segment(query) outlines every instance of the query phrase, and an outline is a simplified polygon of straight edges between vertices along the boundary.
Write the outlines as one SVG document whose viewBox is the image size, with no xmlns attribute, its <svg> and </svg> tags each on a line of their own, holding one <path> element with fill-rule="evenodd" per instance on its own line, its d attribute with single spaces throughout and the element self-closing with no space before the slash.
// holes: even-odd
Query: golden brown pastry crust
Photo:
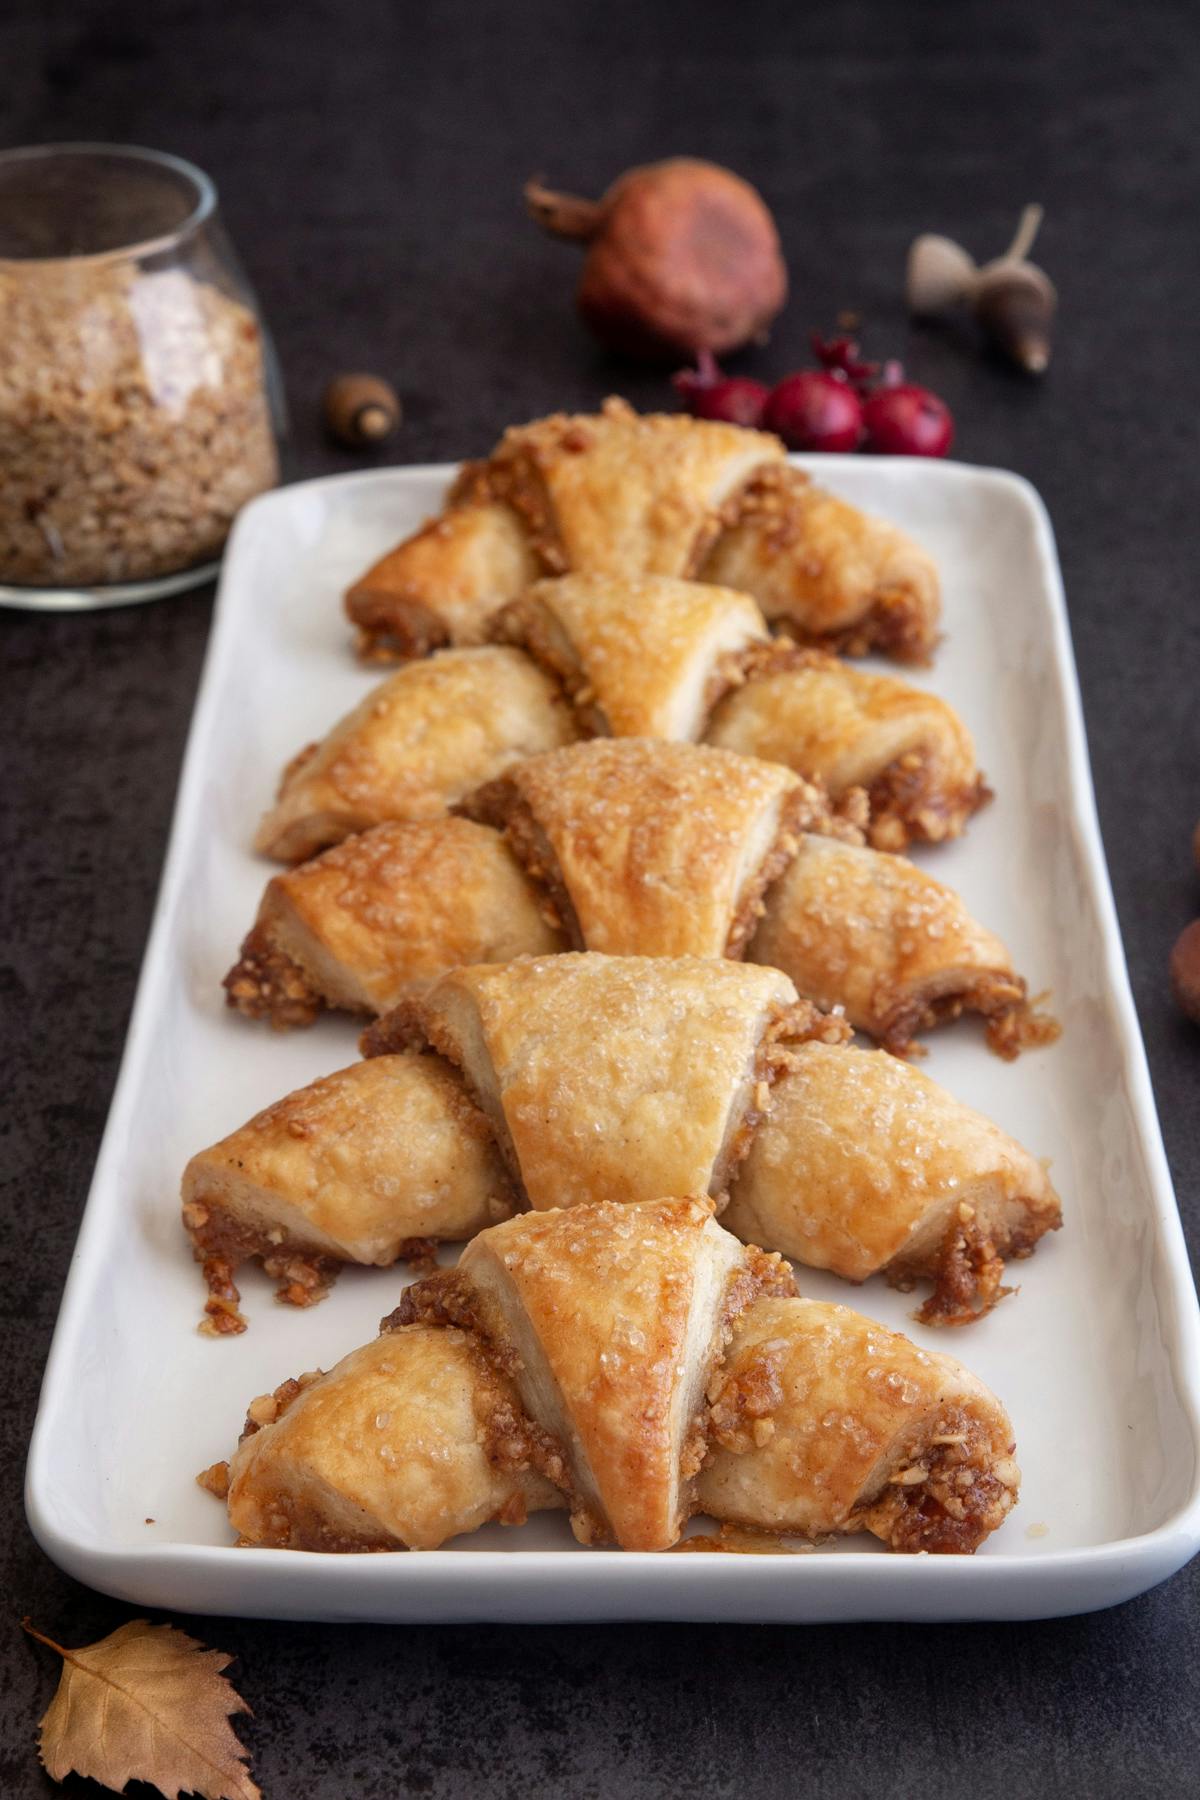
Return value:
<svg viewBox="0 0 1200 1800">
<path fill-rule="evenodd" d="M 385 825 L 352 838 L 268 882 L 254 927 L 243 944 L 239 961 L 225 978 L 228 1002 L 250 1018 L 266 1017 L 279 1029 L 310 1023 L 322 1006 L 376 1014 L 421 991 L 448 968 L 460 963 L 550 952 L 563 943 L 502 836 L 487 827 L 456 816 L 418 822 Z"/>
<path fill-rule="evenodd" d="M 848 1309 L 801 1299 L 762 1299 L 738 1321 L 729 1353 L 710 1385 L 710 1451 L 697 1483 L 700 1508 L 715 1517 L 754 1527 L 809 1536 L 870 1531 L 896 1551 L 970 1554 L 1008 1515 L 1019 1487 L 1011 1424 L 997 1399 L 973 1376 L 948 1357 L 921 1350 L 907 1339 Z"/>
<path fill-rule="evenodd" d="M 517 1386 L 524 1408 L 562 1447 L 574 1532 L 585 1543 L 615 1539 L 623 1548 L 649 1550 L 669 1547 L 693 1509 L 692 1480 L 703 1454 L 702 1415 L 706 1385 L 736 1318 L 761 1292 L 793 1292 L 792 1278 L 780 1259 L 742 1248 L 712 1220 L 710 1202 L 685 1198 L 523 1215 L 474 1239 L 456 1269 L 407 1291 L 398 1318 L 450 1317 L 479 1331 Z"/>
<path fill-rule="evenodd" d="M 825 1009 L 841 1008 L 852 1025 L 871 1034 L 895 1053 L 907 1053 L 916 1034 L 957 1018 L 964 1010 L 978 1012 L 988 1021 L 988 1043 L 999 1054 L 1011 1059 L 1022 1047 L 1053 1041 L 1059 1026 L 1034 1010 L 1003 943 L 973 919 L 958 895 L 903 858 L 809 834 L 771 891 L 770 905 L 747 950 L 748 959 L 786 971 L 801 992 Z"/>
<path fill-rule="evenodd" d="M 878 849 L 900 851 L 911 841 L 938 842 L 958 835 L 990 794 L 977 768 L 972 738 L 956 713 L 940 698 L 895 679 L 856 669 L 821 651 L 773 645 L 748 667 L 746 681 L 717 705 L 705 741 L 781 763 L 823 783 L 834 800 L 856 787 L 866 790 L 870 803 L 869 841 Z"/>
<path fill-rule="evenodd" d="M 820 789 L 779 766 L 709 748 L 636 739 L 598 739 L 525 761 L 463 803 L 469 816 L 503 829 L 520 863 L 544 892 L 575 947 L 617 955 L 739 955 L 763 910 L 762 895 L 797 849 L 801 832 L 830 826 L 829 807 Z"/>
<path fill-rule="evenodd" d="M 331 1552 L 434 1548 L 489 1521 L 522 1524 L 528 1511 L 562 1505 L 560 1493 L 534 1470 L 514 1387 L 482 1354 L 476 1341 L 456 1330 L 415 1325 L 380 1338 L 345 1357 L 330 1373 L 305 1376 L 252 1403 L 246 1433 L 228 1468 L 228 1511 L 242 1544 Z"/>
<path fill-rule="evenodd" d="M 864 513 L 816 485 L 800 469 L 772 463 L 754 477 L 732 505 L 730 526 L 718 537 L 698 573 L 699 580 L 720 582 L 753 596 L 770 622 L 801 641 L 854 656 L 876 650 L 905 662 L 928 663 L 937 640 L 940 615 L 940 585 L 933 559 L 897 527 Z"/>
<path fill-rule="evenodd" d="M 723 1194 L 759 1117 L 768 1107 L 770 1084 L 786 1061 L 788 1043 L 830 1028 L 809 1006 L 798 1006 L 791 982 L 775 970 L 700 958 L 652 959 L 570 954 L 453 971 L 384 1026 L 374 1042 L 387 1049 L 412 1028 L 463 1071 L 473 1097 L 490 1119 L 508 1166 L 530 1206 L 538 1210 L 611 1200 L 629 1203 L 673 1192 Z"/>
<path fill-rule="evenodd" d="M 771 435 L 678 415 L 639 415 L 615 397 L 596 415 L 555 415 L 510 429 L 487 460 L 463 465 L 442 514 L 374 565 L 347 593 L 346 604 L 367 656 L 418 655 L 442 644 L 479 642 L 488 610 L 513 599 L 539 575 L 697 578 L 751 593 L 770 617 L 802 640 L 857 654 L 871 647 L 907 661 L 926 661 L 936 639 L 939 610 L 938 576 L 930 558 L 902 532 L 826 493 L 783 459 L 782 445 Z"/>
<path fill-rule="evenodd" d="M 305 1306 L 322 1297 L 340 1263 L 386 1266 L 415 1253 L 415 1245 L 466 1239 L 514 1211 L 514 1195 L 486 1120 L 466 1094 L 456 1072 L 435 1055 L 390 1055 L 354 1065 L 293 1092 L 190 1161 L 182 1181 L 182 1217 L 211 1288 L 204 1331 L 223 1335 L 244 1328 L 231 1278 L 238 1263 L 254 1256 L 281 1285 L 279 1298 Z"/>
<path fill-rule="evenodd" d="M 319 743 L 298 754 L 285 773 L 276 803 L 263 820 L 255 842 L 261 852 L 283 861 L 302 860 L 350 835 L 388 821 L 428 819 L 442 814 L 467 792 L 501 773 L 513 760 L 560 746 L 578 736 L 570 710 L 553 681 L 517 650 L 495 645 L 446 652 L 401 669 L 374 689 Z"/>
<path fill-rule="evenodd" d="M 574 571 L 621 576 L 688 576 L 721 526 L 723 510 L 756 468 L 782 457 L 782 444 L 767 434 L 670 415 L 638 415 L 621 399 L 609 398 L 598 415 L 554 415 L 508 430 L 488 460 L 464 465 L 451 490 L 445 512 L 374 565 L 347 593 L 346 605 L 368 656 L 419 655 L 433 645 L 476 641 L 488 612 L 514 597 L 538 575 Z"/>
<path fill-rule="evenodd" d="M 549 573 L 581 572 L 625 576 L 658 575 L 686 577 L 693 573 L 722 522 L 722 510 L 759 466 L 783 458 L 783 445 L 769 434 L 666 414 L 638 415 L 625 401 L 610 397 L 597 415 L 554 415 L 507 430 L 487 463 L 466 465 L 451 494 L 451 505 L 503 501 L 522 517 L 539 560 Z"/>
<path fill-rule="evenodd" d="M 794 1051 L 736 1177 L 723 1223 L 737 1236 L 856 1282 L 882 1271 L 900 1287 L 931 1279 L 936 1289 L 919 1316 L 924 1323 L 960 1324 L 983 1314 L 997 1297 L 1005 1258 L 1029 1256 L 1042 1234 L 1061 1225 L 1061 1206 L 1043 1165 L 992 1122 L 960 1102 L 915 1068 L 882 1052 L 810 1043 Z"/>
<path fill-rule="evenodd" d="M 484 642 L 487 622 L 494 611 L 536 579 L 541 570 L 519 516 L 502 502 L 451 508 L 433 519 L 374 564 L 345 594 L 347 616 L 358 628 L 359 653 L 371 660 L 420 657 L 445 646 Z"/>
<path fill-rule="evenodd" d="M 745 595 L 726 588 L 661 577 L 589 574 L 539 582 L 497 615 L 490 632 L 497 640 L 519 645 L 562 682 L 571 697 L 582 725 L 595 734 L 693 741 L 700 737 L 715 702 L 739 683 L 748 651 L 767 642 L 767 630 L 757 605 Z"/>
<path fill-rule="evenodd" d="M 431 1548 L 490 1519 L 519 1523 L 528 1510 L 567 1503 L 581 1541 L 614 1539 L 626 1549 L 667 1549 L 694 1510 L 752 1528 L 812 1535 L 870 1530 L 896 1550 L 969 1553 L 1004 1520 L 1019 1486 L 1009 1422 L 995 1397 L 961 1367 L 842 1307 L 800 1301 L 782 1259 L 740 1245 L 713 1223 L 708 1202 L 685 1199 L 527 1215 L 482 1233 L 460 1264 L 410 1288 L 378 1339 L 324 1375 L 309 1373 L 252 1402 L 243 1440 L 231 1463 L 205 1470 L 201 1484 L 227 1496 L 231 1521 L 245 1543 L 320 1550 Z"/>
</svg>

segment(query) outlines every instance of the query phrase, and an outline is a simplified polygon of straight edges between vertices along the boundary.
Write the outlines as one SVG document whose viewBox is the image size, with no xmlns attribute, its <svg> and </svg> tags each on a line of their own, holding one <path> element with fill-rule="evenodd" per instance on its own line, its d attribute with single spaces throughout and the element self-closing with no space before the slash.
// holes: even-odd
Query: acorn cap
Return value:
<svg viewBox="0 0 1200 1800">
<path fill-rule="evenodd" d="M 1004 257 L 978 271 L 971 301 L 978 321 L 1002 350 L 1020 367 L 1030 374 L 1043 374 L 1050 360 L 1052 326 L 1057 304 L 1057 293 L 1048 276 L 1037 265 Z"/>
</svg>

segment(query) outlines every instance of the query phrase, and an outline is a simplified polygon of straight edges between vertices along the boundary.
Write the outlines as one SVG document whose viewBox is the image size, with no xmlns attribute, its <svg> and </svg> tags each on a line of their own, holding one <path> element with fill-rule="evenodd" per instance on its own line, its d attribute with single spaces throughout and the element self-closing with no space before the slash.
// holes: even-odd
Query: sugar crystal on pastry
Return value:
<svg viewBox="0 0 1200 1800">
<path fill-rule="evenodd" d="M 538 575 L 695 578 L 752 594 L 768 617 L 800 639 L 855 654 L 874 647 L 903 660 L 926 661 L 937 636 L 940 607 L 938 575 L 930 557 L 898 528 L 835 498 L 785 462 L 782 443 L 770 434 L 677 415 L 638 413 L 615 397 L 594 415 L 554 415 L 509 429 L 486 461 L 464 464 L 441 514 L 374 564 L 349 588 L 345 605 L 367 656 L 418 656 L 441 644 L 478 642 L 492 610 L 517 597 Z"/>
</svg>

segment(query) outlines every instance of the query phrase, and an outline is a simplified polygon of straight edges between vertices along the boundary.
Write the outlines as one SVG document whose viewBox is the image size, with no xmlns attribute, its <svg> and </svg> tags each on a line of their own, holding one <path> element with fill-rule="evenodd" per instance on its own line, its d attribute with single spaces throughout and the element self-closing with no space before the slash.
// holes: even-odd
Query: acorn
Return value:
<svg viewBox="0 0 1200 1800">
<path fill-rule="evenodd" d="M 365 373 L 346 373 L 330 382 L 323 396 L 322 409 L 327 428 L 337 440 L 350 448 L 369 448 L 380 444 L 392 436 L 401 422 L 402 408 L 395 390 L 381 378 Z"/>
<path fill-rule="evenodd" d="M 909 251 L 906 286 L 909 309 L 916 317 L 944 317 L 965 303 L 990 337 L 1018 367 L 1031 374 L 1042 375 L 1050 360 L 1052 324 L 1057 305 L 1057 292 L 1046 273 L 1027 259 L 1042 222 L 1043 209 L 1034 203 L 1023 210 L 1014 239 L 1003 255 L 981 267 L 955 241 L 932 233 L 916 238 Z"/>
<path fill-rule="evenodd" d="M 1193 1022 L 1200 1024 L 1200 918 L 1187 926 L 1177 940 L 1170 958 L 1169 971 L 1172 994 L 1178 1007 Z"/>
</svg>

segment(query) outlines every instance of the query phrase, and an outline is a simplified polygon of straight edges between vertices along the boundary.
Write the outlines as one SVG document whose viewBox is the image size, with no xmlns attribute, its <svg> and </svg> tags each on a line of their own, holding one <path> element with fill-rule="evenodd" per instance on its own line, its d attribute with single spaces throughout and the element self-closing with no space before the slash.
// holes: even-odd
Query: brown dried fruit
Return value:
<svg viewBox="0 0 1200 1800">
<path fill-rule="evenodd" d="M 1176 941 L 1170 960 L 1170 977 L 1172 992 L 1176 1003 L 1189 1019 L 1200 1024 L 1200 918 L 1187 926 Z"/>
<path fill-rule="evenodd" d="M 704 351 L 720 353 L 762 338 L 787 297 L 787 276 L 772 215 L 755 189 L 729 170 L 703 160 L 681 157 L 629 170 L 596 202 L 552 191 L 533 180 L 525 186 L 525 199 L 533 217 L 554 235 L 589 244 L 577 296 L 579 312 L 603 344 L 620 353 L 648 361 L 675 360 Z"/>
</svg>

